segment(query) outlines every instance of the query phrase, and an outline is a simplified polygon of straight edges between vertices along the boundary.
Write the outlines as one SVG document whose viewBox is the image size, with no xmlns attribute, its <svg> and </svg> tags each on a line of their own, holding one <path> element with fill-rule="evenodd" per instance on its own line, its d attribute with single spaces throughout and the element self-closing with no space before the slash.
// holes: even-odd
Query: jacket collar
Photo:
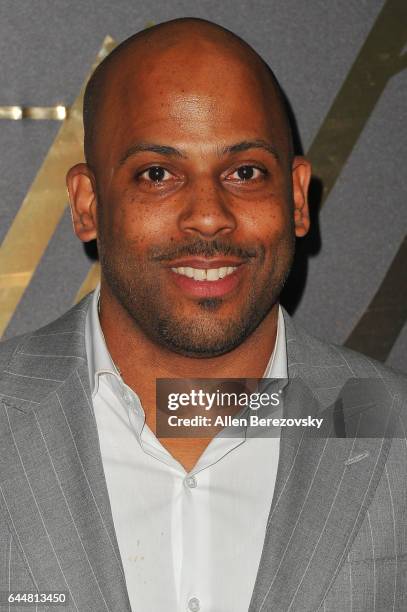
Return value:
<svg viewBox="0 0 407 612">
<path fill-rule="evenodd" d="M 76 369 L 86 364 L 85 327 L 86 315 L 91 297 L 89 294 L 79 303 L 54 322 L 30 334 L 23 335 L 12 356 L 0 376 L 0 395 L 5 403 L 18 408 L 23 411 L 29 411 L 32 406 L 38 406 L 52 393 L 67 380 Z"/>
<path fill-rule="evenodd" d="M 298 429 L 282 428 L 278 471 L 261 560 L 249 612 L 265 612 L 269 610 L 284 610 L 288 612 L 313 611 L 319 609 L 346 558 L 355 537 L 358 532 L 382 474 L 392 441 L 390 437 L 384 437 L 396 421 L 392 399 L 367 359 L 323 343 L 300 330 L 285 312 L 289 376 L 289 381 L 284 398 L 284 413 L 286 417 L 325 416 L 321 430 L 312 429 L 302 432 Z M 380 390 L 380 401 L 375 403 L 374 409 L 364 410 L 369 389 L 373 389 L 372 396 Z M 339 404 L 341 421 L 340 437 L 336 437 L 337 399 L 339 392 L 348 400 Z M 375 437 L 370 437 L 372 421 L 375 425 Z"/>
</svg>

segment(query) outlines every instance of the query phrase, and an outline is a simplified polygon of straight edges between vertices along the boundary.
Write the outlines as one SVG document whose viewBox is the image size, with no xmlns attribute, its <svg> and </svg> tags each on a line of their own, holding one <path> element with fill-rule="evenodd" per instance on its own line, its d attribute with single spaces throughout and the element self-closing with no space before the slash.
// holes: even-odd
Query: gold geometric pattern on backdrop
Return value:
<svg viewBox="0 0 407 612">
<path fill-rule="evenodd" d="M 2 335 L 34 273 L 67 205 L 67 192 L 65 182 L 65 176 L 68 168 L 83 159 L 83 141 L 82 106 L 84 89 L 89 76 L 96 66 L 114 47 L 116 43 L 108 36 L 105 40 L 94 64 L 77 98 L 71 108 L 68 117 L 63 123 L 50 149 L 6 235 L 0 250 L 0 336 Z"/>
<path fill-rule="evenodd" d="M 389 79 L 407 67 L 407 54 L 401 54 L 407 41 L 407 2 L 403 0 L 386 0 L 375 22 L 317 134 L 308 152 L 316 176 L 321 179 L 324 188 L 323 203 L 331 191 Z M 81 110 L 84 86 L 60 130 L 0 249 L 0 337 L 7 326 L 23 294 L 64 211 L 67 201 L 65 185 L 65 175 L 68 168 L 83 158 L 83 134 Z M 376 294 L 346 343 L 352 347 L 383 360 L 387 357 L 406 319 L 407 307 L 407 294 L 400 296 L 396 286 L 401 286 L 402 275 L 407 263 L 406 243 L 404 240 Z M 77 294 L 75 303 L 94 288 L 100 278 L 100 268 L 98 262 L 92 265 Z M 115 42 L 107 36 L 93 68 L 114 48 Z M 29 243 L 23 239 L 27 234 L 31 237 Z M 398 292 L 399 296 L 396 306 L 394 297 Z M 365 340 L 369 335 L 372 346 Z"/>
</svg>

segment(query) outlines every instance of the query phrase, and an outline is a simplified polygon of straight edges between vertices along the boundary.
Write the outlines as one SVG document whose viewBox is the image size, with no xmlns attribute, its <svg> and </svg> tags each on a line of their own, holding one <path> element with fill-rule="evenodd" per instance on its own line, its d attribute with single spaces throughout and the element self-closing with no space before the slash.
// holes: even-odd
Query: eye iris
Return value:
<svg viewBox="0 0 407 612">
<path fill-rule="evenodd" d="M 151 167 L 148 171 L 148 175 L 149 179 L 155 182 L 157 182 L 162 181 L 165 175 L 165 170 L 161 167 Z"/>
<path fill-rule="evenodd" d="M 237 171 L 238 175 L 241 180 L 247 180 L 252 178 L 254 174 L 254 170 L 252 166 L 241 166 Z"/>
</svg>

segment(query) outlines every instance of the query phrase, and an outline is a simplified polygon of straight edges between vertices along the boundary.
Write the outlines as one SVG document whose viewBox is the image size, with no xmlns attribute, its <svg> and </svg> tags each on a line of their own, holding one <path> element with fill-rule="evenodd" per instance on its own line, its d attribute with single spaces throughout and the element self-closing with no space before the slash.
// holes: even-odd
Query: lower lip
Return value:
<svg viewBox="0 0 407 612">
<path fill-rule="evenodd" d="M 175 283 L 180 289 L 193 296 L 200 297 L 219 297 L 228 294 L 236 288 L 240 280 L 243 270 L 244 264 L 242 264 L 233 272 L 227 276 L 216 281 L 209 281 L 205 280 L 201 281 L 197 281 L 184 275 L 176 273 L 171 270 L 169 270 Z"/>
</svg>

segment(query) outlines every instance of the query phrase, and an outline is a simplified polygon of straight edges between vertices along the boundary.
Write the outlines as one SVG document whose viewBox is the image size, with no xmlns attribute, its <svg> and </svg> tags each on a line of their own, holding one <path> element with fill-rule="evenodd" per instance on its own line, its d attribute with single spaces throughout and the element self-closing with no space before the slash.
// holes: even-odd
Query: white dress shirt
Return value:
<svg viewBox="0 0 407 612">
<path fill-rule="evenodd" d="M 145 415 L 137 394 L 123 382 L 110 357 L 99 322 L 98 311 L 99 286 L 93 296 L 86 320 L 86 345 L 93 402 L 103 464 L 116 534 L 124 569 L 127 587 L 133 612 L 189 612 L 247 612 L 253 590 L 262 550 L 267 520 L 273 495 L 279 455 L 279 438 L 213 438 L 190 473 L 163 447 L 145 422 Z M 287 378 L 287 363 L 284 320 L 280 307 L 276 343 L 264 376 L 270 378 Z"/>
</svg>

